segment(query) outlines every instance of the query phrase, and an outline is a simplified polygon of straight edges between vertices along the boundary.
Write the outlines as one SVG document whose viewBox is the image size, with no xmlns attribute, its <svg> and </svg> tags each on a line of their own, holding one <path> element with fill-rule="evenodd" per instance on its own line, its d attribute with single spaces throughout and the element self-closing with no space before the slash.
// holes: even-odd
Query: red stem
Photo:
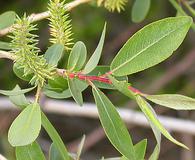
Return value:
<svg viewBox="0 0 195 160">
<path fill-rule="evenodd" d="M 108 84 L 112 84 L 111 80 L 105 76 L 107 75 L 107 74 L 100 76 L 90 76 L 79 73 L 68 73 L 64 70 L 59 69 L 58 72 L 61 75 L 67 75 L 69 78 L 74 79 L 72 78 L 77 78 L 81 80 L 88 81 L 96 81 Z M 128 89 L 137 94 L 143 94 L 142 92 L 135 88 L 131 86 L 128 86 Z M 108 72 L 109 75 L 112 72 Z"/>
</svg>

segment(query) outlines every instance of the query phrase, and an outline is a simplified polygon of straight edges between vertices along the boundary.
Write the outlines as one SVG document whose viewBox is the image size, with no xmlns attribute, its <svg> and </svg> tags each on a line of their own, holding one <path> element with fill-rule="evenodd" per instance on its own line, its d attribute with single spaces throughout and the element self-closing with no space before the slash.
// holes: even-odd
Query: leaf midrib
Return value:
<svg viewBox="0 0 195 160">
<path fill-rule="evenodd" d="M 102 103 L 107 115 L 108 115 L 108 119 L 109 118 L 114 129 L 115 135 L 116 133 L 117 141 L 118 141 L 121 148 L 123 148 L 123 147 L 116 131 L 116 130 L 115 126 L 109 114 L 108 113 L 107 108 L 106 108 L 104 103 L 102 99 L 100 94 L 99 93 L 96 88 L 94 88 L 97 94 L 98 95 L 101 102 Z M 108 137 L 109 139 L 109 136 Z M 118 147 L 117 148 L 118 150 Z"/>
<path fill-rule="evenodd" d="M 179 27 L 174 30 L 170 32 L 169 32 L 160 38 L 156 41 L 152 43 L 149 45 L 147 45 L 149 46 L 143 49 L 139 52 L 133 56 L 128 60 L 124 63 L 123 63 L 117 67 L 112 70 L 111 72 L 115 72 L 120 68 L 124 66 L 131 61 L 136 57 L 138 56 L 149 48 L 153 46 L 154 45 L 159 42 L 166 37 L 179 29 Z"/>
</svg>

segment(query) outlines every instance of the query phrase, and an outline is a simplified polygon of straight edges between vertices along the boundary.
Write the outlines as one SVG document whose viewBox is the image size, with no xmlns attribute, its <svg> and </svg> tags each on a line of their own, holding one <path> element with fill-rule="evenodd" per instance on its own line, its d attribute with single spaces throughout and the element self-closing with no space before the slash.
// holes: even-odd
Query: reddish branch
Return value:
<svg viewBox="0 0 195 160">
<path fill-rule="evenodd" d="M 88 81 L 92 82 L 95 81 L 108 84 L 112 84 L 112 81 L 108 78 L 106 76 L 113 73 L 109 72 L 106 74 L 98 76 L 92 76 L 83 74 L 78 72 L 79 73 L 72 73 L 65 71 L 67 70 L 62 69 L 58 69 L 57 72 L 60 76 L 65 76 L 71 78 L 69 79 L 78 78 L 80 80 Z M 128 86 L 129 91 L 130 90 L 136 94 L 143 94 L 142 92 L 135 88 L 131 86 Z"/>
</svg>

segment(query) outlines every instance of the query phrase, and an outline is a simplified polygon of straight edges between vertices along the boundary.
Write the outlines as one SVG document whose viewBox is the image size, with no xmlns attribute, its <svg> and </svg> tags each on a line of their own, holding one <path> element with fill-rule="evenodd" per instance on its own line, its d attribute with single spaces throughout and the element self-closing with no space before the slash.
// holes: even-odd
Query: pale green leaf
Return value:
<svg viewBox="0 0 195 160">
<path fill-rule="evenodd" d="M 195 99 L 181 95 L 175 94 L 163 94 L 161 95 L 145 95 L 146 98 L 151 101 L 157 104 L 170 108 L 177 110 L 195 110 Z"/>
<path fill-rule="evenodd" d="M 12 23 L 13 25 L 16 17 L 16 13 L 13 11 L 9 11 L 2 13 L 0 16 L 0 29 L 3 29 L 12 25 Z"/>
<path fill-rule="evenodd" d="M 17 90 L 0 90 L 0 94 L 7 96 L 15 96 L 19 95 L 32 91 L 36 86 L 33 87 L 25 89 Z"/>
<path fill-rule="evenodd" d="M 23 109 L 30 104 L 29 103 L 29 102 L 24 95 L 25 94 L 18 94 L 20 95 L 10 96 L 9 97 L 10 101 L 18 107 L 22 109 Z M 17 86 L 12 90 L 15 92 L 21 91 L 21 87 L 20 89 L 19 85 L 15 85 Z"/>
<path fill-rule="evenodd" d="M 105 23 L 104 27 L 99 43 L 96 49 L 93 54 L 90 58 L 83 70 L 84 75 L 85 74 L 90 73 L 94 68 L 95 70 L 95 68 L 99 62 L 103 48 L 105 38 L 106 30 L 106 25 Z"/>
<path fill-rule="evenodd" d="M 11 48 L 10 43 L 6 42 L 0 41 L 0 49 L 7 50 L 11 50 Z"/>
<path fill-rule="evenodd" d="M 11 145 L 14 146 L 22 146 L 30 144 L 35 141 L 35 140 L 38 136 L 41 128 L 41 112 L 39 104 L 35 103 L 33 104 L 31 104 L 24 109 L 13 122 L 9 130 L 8 135 L 8 139 Z"/>
<path fill-rule="evenodd" d="M 73 71 L 80 71 L 78 70 L 82 69 L 83 66 L 86 60 L 87 54 L 87 50 L 85 44 L 82 42 L 80 41 L 76 43 L 73 47 L 70 54 L 68 61 L 67 69 Z"/>
<path fill-rule="evenodd" d="M 107 136 L 116 149 L 123 155 L 129 159 L 131 160 L 135 160 L 135 158 L 134 147 L 130 136 L 127 129 L 120 116 L 116 109 L 109 99 L 104 95 L 104 93 L 94 86 L 93 89 L 93 93 L 98 110 L 101 123 L 104 129 Z"/>
<path fill-rule="evenodd" d="M 166 18 L 150 24 L 146 26 L 131 37 L 121 49 L 117 55 L 114 59 L 111 64 L 111 69 L 112 73 L 116 76 L 120 76 L 132 74 L 143 70 L 153 66 L 163 61 L 172 55 L 173 51 L 175 51 L 180 45 L 184 39 L 192 23 L 192 18 L 187 16 L 180 17 L 174 17 Z"/>
<path fill-rule="evenodd" d="M 145 139 L 137 143 L 134 147 L 136 158 L 136 160 L 144 160 L 145 155 L 146 151 L 147 143 L 147 139 Z"/>
<path fill-rule="evenodd" d="M 48 63 L 53 66 L 57 66 L 58 62 L 61 58 L 63 54 L 64 50 L 64 46 L 61 44 L 53 44 L 52 46 L 48 48 L 44 56 L 47 62 Z"/>
<path fill-rule="evenodd" d="M 52 140 L 54 144 L 57 148 L 63 158 L 63 160 L 70 160 L 70 157 L 66 148 L 62 140 L 57 132 L 53 126 L 47 118 L 43 112 L 42 112 L 41 116 L 42 122 L 42 124 L 44 128 L 45 129 Z"/>
<path fill-rule="evenodd" d="M 38 143 L 36 141 L 34 142 L 33 143 L 26 146 L 16 147 L 16 159 L 19 160 L 45 160 L 45 157 Z"/>
<path fill-rule="evenodd" d="M 150 8 L 151 0 L 135 0 L 134 5 L 133 3 L 132 11 L 131 15 L 132 19 L 133 22 L 138 23 L 144 20 L 147 15 Z"/>
<path fill-rule="evenodd" d="M 79 85 L 77 84 L 75 79 L 69 79 L 68 77 L 68 84 L 71 94 L 73 98 L 76 102 L 78 104 L 81 106 L 83 105 L 83 100 L 82 93 L 79 88 L 81 86 L 77 86 Z"/>
<path fill-rule="evenodd" d="M 144 99 L 138 95 L 137 94 L 136 99 L 138 104 L 142 111 L 152 124 L 153 123 L 156 127 L 156 129 L 157 127 L 159 131 L 168 139 L 174 143 L 186 149 L 188 149 L 188 147 L 187 147 L 183 144 L 178 141 L 171 136 L 170 134 L 164 127 L 161 123 L 154 115 L 152 111 L 148 106 L 149 106 L 147 102 Z"/>
<path fill-rule="evenodd" d="M 53 79 L 49 79 L 48 82 L 48 87 L 54 91 L 61 92 L 62 92 L 67 89 L 68 89 L 68 84 L 67 79 L 61 76 L 54 76 Z"/>
</svg>

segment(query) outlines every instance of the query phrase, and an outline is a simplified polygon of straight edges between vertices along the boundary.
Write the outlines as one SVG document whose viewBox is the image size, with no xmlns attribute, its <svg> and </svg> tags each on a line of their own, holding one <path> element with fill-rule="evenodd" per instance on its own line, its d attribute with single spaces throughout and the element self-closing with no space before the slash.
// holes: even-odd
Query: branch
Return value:
<svg viewBox="0 0 195 160">
<path fill-rule="evenodd" d="M 31 14 L 29 17 L 30 21 L 33 22 L 39 21 L 45 19 L 49 17 L 50 15 L 49 11 L 45 11 L 45 12 L 35 14 Z M 90 2 L 91 1 L 93 0 L 75 0 L 75 1 L 68 3 L 65 5 L 65 9 L 68 11 L 69 11 L 81 4 Z M 11 27 L 8 27 L 4 29 L 0 30 L 0 37 L 1 37 L 11 32 L 13 27 L 14 26 L 9 26 Z"/>
<path fill-rule="evenodd" d="M 79 80 L 91 82 L 96 81 L 107 84 L 112 84 L 111 80 L 105 76 L 109 75 L 107 74 L 111 74 L 111 72 L 109 72 L 103 75 L 97 76 L 91 76 L 83 74 L 78 72 L 79 73 L 71 73 L 64 69 L 57 69 L 56 72 L 57 70 L 57 74 L 63 77 L 65 77 L 65 76 L 71 79 L 76 78 L 80 79 Z M 143 94 L 143 93 L 137 89 L 131 86 L 127 86 L 129 87 L 127 88 L 136 94 L 144 95 Z"/>
<path fill-rule="evenodd" d="M 14 60 L 14 56 L 10 53 L 5 51 L 0 50 L 0 59 L 3 58 Z"/>
</svg>

